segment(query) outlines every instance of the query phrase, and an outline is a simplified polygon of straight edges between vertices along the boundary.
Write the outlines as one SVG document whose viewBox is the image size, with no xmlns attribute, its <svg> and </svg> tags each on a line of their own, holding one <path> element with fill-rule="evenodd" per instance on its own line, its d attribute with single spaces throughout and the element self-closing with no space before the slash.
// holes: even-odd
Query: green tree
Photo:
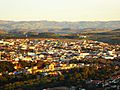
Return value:
<svg viewBox="0 0 120 90">
<path fill-rule="evenodd" d="M 16 69 L 14 69 L 14 64 L 12 62 L 2 61 L 4 62 L 0 62 L 0 72 L 4 72 L 9 71 L 7 72 L 12 72 Z"/>
</svg>

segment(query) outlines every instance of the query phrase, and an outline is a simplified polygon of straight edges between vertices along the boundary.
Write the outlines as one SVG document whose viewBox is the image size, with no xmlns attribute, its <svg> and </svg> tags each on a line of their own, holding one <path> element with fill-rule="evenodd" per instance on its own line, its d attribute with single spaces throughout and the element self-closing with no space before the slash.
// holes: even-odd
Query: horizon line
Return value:
<svg viewBox="0 0 120 90">
<path fill-rule="evenodd" d="M 63 21 L 57 20 L 11 20 L 7 19 L 9 20 L 4 19 L 0 19 L 0 21 L 7 21 L 20 22 L 25 22 L 34 21 L 32 22 L 37 21 L 42 21 L 55 22 L 105 22 L 116 21 L 120 21 L 120 20 L 81 20 L 75 21 L 67 20 L 69 21 L 65 20 L 61 20 Z"/>
</svg>

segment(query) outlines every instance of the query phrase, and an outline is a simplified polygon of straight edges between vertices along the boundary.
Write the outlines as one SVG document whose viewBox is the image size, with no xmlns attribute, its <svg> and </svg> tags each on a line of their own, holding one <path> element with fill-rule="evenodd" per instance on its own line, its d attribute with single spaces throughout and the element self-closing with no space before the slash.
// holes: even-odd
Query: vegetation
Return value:
<svg viewBox="0 0 120 90">
<path fill-rule="evenodd" d="M 53 75 L 49 75 L 45 76 L 41 73 L 37 73 L 32 75 L 31 74 L 29 75 L 23 74 L 8 76 L 1 76 L 0 79 L 1 79 L 0 82 L 1 86 L 0 89 L 4 90 L 4 89 L 8 90 L 7 89 L 13 90 L 14 89 L 23 89 L 21 90 L 31 89 L 35 90 L 36 89 L 41 89 L 49 87 L 61 86 L 65 85 L 64 86 L 70 87 L 72 85 L 83 85 L 84 87 L 85 83 L 85 80 L 90 79 L 104 80 L 111 77 L 115 71 L 120 70 L 120 68 L 116 69 L 115 70 L 115 66 L 105 66 L 102 68 L 96 68 L 96 66 L 87 67 L 87 66 L 83 68 L 76 68 L 64 71 L 65 70 L 63 70 L 61 75 L 56 75 L 58 76 Z"/>
<path fill-rule="evenodd" d="M 4 62 L 0 62 L 0 72 L 4 72 L 2 73 L 8 72 L 12 72 L 16 69 L 14 69 L 14 64 L 11 63 L 13 62 L 2 61 Z"/>
</svg>

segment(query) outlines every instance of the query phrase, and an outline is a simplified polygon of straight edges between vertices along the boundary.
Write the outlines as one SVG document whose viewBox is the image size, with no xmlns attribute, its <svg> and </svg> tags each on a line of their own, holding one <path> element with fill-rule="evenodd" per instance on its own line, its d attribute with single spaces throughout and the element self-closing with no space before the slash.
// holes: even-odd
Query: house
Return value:
<svg viewBox="0 0 120 90">
<path fill-rule="evenodd" d="M 22 60 L 25 61 L 32 61 L 32 58 L 30 57 L 23 57 Z"/>
<path fill-rule="evenodd" d="M 22 45 L 21 49 L 23 50 L 27 50 L 27 45 Z"/>
<path fill-rule="evenodd" d="M 16 69 L 16 70 L 21 68 L 21 66 L 18 62 L 15 67 L 14 65 L 14 69 Z"/>
<path fill-rule="evenodd" d="M 53 63 L 52 62 L 49 66 L 50 71 L 51 70 L 54 70 L 55 68 L 55 64 Z"/>
<path fill-rule="evenodd" d="M 2 40 L 0 40 L 0 44 L 3 44 L 5 42 Z"/>
<path fill-rule="evenodd" d="M 46 56 L 42 54 L 41 55 L 40 53 L 39 58 L 44 58 Z"/>
<path fill-rule="evenodd" d="M 80 53 L 80 55 L 79 56 L 83 58 L 88 55 L 90 54 L 88 53 Z"/>
<path fill-rule="evenodd" d="M 31 68 L 29 69 L 27 69 L 27 73 L 32 74 L 33 73 L 33 69 Z"/>
<path fill-rule="evenodd" d="M 35 70 L 39 68 L 36 66 L 33 67 L 34 71 Z"/>
<path fill-rule="evenodd" d="M 36 54 L 32 52 L 28 52 L 28 56 L 35 56 Z"/>
<path fill-rule="evenodd" d="M 30 49 L 34 50 L 35 48 L 35 46 L 29 46 L 29 50 Z"/>
<path fill-rule="evenodd" d="M 2 73 L 0 73 L 0 76 L 2 76 Z"/>
<path fill-rule="evenodd" d="M 107 59 L 114 59 L 114 57 L 110 56 L 102 56 L 102 58 Z"/>
</svg>

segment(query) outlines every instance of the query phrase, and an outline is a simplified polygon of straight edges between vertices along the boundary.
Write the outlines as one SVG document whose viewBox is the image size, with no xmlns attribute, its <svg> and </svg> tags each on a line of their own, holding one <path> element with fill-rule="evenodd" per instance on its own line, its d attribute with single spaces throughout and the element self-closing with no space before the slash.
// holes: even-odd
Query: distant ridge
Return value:
<svg viewBox="0 0 120 90">
<path fill-rule="evenodd" d="M 0 20 L 0 29 L 5 30 L 12 30 L 25 29 L 34 30 L 49 29 L 49 30 L 54 29 L 61 29 L 65 30 L 70 29 L 79 29 L 79 30 L 88 28 L 103 29 L 116 29 L 120 28 L 120 21 L 88 21 L 72 22 L 64 22 L 48 21 L 8 21 Z"/>
</svg>

